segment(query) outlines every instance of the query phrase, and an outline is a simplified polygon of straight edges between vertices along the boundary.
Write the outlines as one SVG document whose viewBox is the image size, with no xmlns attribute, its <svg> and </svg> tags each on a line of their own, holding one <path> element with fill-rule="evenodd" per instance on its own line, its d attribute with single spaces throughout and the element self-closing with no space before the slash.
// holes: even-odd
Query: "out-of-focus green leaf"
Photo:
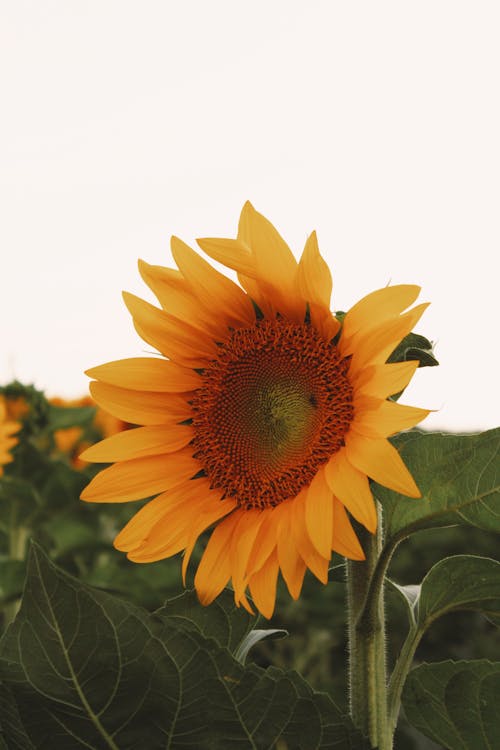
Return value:
<svg viewBox="0 0 500 750">
<path fill-rule="evenodd" d="M 20 612 L 0 643 L 0 676 L 13 699 L 21 727 L 36 750 L 72 750 L 77 747 L 117 750 L 162 749 L 238 748 L 242 750 L 272 750 L 280 740 L 290 750 L 336 749 L 341 750 L 366 750 L 368 744 L 326 696 L 315 693 L 298 674 L 273 668 L 244 667 L 212 638 L 204 638 L 196 628 L 174 627 L 175 616 L 153 614 L 82 584 L 53 565 L 36 545 L 30 553 L 27 582 Z M 19 730 L 0 716 L 7 745 L 14 742 Z"/>
<path fill-rule="evenodd" d="M 432 568 L 422 582 L 418 610 L 418 629 L 425 630 L 437 618 L 455 610 L 473 610 L 480 611 L 496 624 L 500 626 L 500 563 L 492 559 L 466 555 L 457 555 L 440 561 Z"/>
<path fill-rule="evenodd" d="M 408 720 L 425 735 L 449 750 L 495 750 L 500 747 L 500 723 L 498 717 L 498 708 L 500 704 L 500 662 L 493 663 L 485 660 L 466 662 L 453 662 L 449 661 L 432 664 L 422 664 L 410 673 L 403 692 L 403 703 Z"/>
<path fill-rule="evenodd" d="M 16 477 L 4 476 L 0 482 L 0 527 L 4 532 L 8 533 L 11 528 L 26 524 L 38 511 L 40 504 L 40 497 L 34 486 L 28 481 Z"/>
<path fill-rule="evenodd" d="M 53 543 L 53 547 L 52 556 L 58 558 L 70 553 L 78 552 L 80 550 L 88 551 L 97 548 L 106 548 L 104 541 L 96 532 L 96 523 L 92 524 L 84 519 L 73 517 L 66 513 L 56 515 L 46 520 L 43 525 L 43 530 L 45 534 L 49 536 Z M 97 521 L 97 516 L 91 520 Z"/>
<path fill-rule="evenodd" d="M 48 417 L 49 429 L 52 431 L 74 427 L 80 427 L 90 424 L 95 416 L 96 408 L 92 406 L 75 407 L 57 406 L 50 404 L 48 408 Z"/>
<path fill-rule="evenodd" d="M 18 560 L 6 559 L 0 561 L 0 602 L 7 603 L 20 597 L 23 588 L 26 570 L 26 564 L 24 560 Z"/>
<path fill-rule="evenodd" d="M 490 531 L 500 532 L 500 427 L 480 434 L 468 435 L 410 432 L 397 436 L 393 442 L 415 479 L 422 494 L 420 499 L 408 498 L 375 484 L 374 490 L 383 507 L 387 543 L 392 544 L 394 538 L 401 539 L 421 529 L 466 523 Z"/>
</svg>

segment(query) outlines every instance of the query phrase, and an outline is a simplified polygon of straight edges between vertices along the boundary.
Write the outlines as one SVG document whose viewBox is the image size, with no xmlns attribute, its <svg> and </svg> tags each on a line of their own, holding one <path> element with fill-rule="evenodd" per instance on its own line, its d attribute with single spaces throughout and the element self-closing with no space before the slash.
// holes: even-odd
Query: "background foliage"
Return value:
<svg viewBox="0 0 500 750">
<path fill-rule="evenodd" d="M 199 607 L 193 594 L 183 594 L 178 558 L 142 566 L 130 562 L 111 545 L 115 535 L 137 509 L 139 504 L 91 505 L 78 500 L 80 492 L 100 466 L 82 465 L 77 456 L 85 446 L 129 425 L 109 420 L 86 399 L 79 403 L 49 402 L 35 389 L 15 383 L 3 389 L 13 418 L 23 421 L 18 444 L 0 482 L 0 603 L 4 630 L 16 618 L 0 645 L 0 718 L 4 735 L 0 735 L 0 748 L 38 748 L 60 739 L 49 747 L 77 747 L 76 739 L 64 740 L 69 729 L 90 747 L 136 747 L 141 730 L 173 699 L 172 712 L 154 725 L 148 747 L 179 747 L 225 747 L 220 737 L 232 737 L 231 747 L 301 747 L 362 748 L 367 745 L 346 717 L 346 610 L 343 561 L 335 558 L 327 587 L 307 576 L 302 597 L 294 603 L 280 586 L 276 611 L 270 622 L 257 624 L 245 612 L 235 609 L 229 592 L 208 609 Z M 386 598 L 390 629 L 387 659 L 392 668 L 403 648 L 409 626 L 418 629 L 417 663 L 427 662 L 411 672 L 403 694 L 404 710 L 396 736 L 396 748 L 422 750 L 440 747 L 480 748 L 476 736 L 478 725 L 492 748 L 497 740 L 491 699 L 499 690 L 499 670 L 492 662 L 499 654 L 500 564 L 495 562 L 498 548 L 498 430 L 475 436 L 438 435 L 413 431 L 397 437 L 396 444 L 419 481 L 425 497 L 417 502 L 373 486 L 384 510 L 390 580 Z M 482 714 L 463 721 L 454 697 L 466 689 L 472 700 L 486 689 L 490 692 Z M 90 689 L 92 705 L 100 703 L 102 712 L 81 711 L 82 698 Z M 31 553 L 22 607 L 16 619 L 26 575 L 29 537 L 39 545 Z M 139 705 L 131 695 L 130 685 L 145 684 L 148 675 Z M 75 660 L 67 656 L 76 638 L 79 644 Z M 413 598 L 426 574 L 418 605 Z M 71 673 L 83 653 L 79 676 Z M 255 715 L 263 718 L 259 726 L 251 726 Z M 103 665 L 96 673 L 94 657 Z M 108 684 L 102 675 L 115 675 Z"/>
</svg>

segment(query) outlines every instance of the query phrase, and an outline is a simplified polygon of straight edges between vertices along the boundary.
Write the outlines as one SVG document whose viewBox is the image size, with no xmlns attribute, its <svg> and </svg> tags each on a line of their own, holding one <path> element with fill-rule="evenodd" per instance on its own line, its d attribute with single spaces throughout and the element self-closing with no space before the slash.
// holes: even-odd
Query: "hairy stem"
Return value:
<svg viewBox="0 0 500 750">
<path fill-rule="evenodd" d="M 372 585 L 382 547 L 382 526 L 380 516 L 378 530 L 375 535 L 364 533 L 361 539 L 366 556 L 365 562 L 346 561 L 349 616 L 348 632 L 349 644 L 349 669 L 350 709 L 352 718 L 355 724 L 370 740 L 372 747 L 382 750 L 390 750 L 392 746 L 392 735 L 389 730 L 387 716 L 387 699 L 385 621 L 383 575 L 378 577 L 376 585 Z"/>
</svg>

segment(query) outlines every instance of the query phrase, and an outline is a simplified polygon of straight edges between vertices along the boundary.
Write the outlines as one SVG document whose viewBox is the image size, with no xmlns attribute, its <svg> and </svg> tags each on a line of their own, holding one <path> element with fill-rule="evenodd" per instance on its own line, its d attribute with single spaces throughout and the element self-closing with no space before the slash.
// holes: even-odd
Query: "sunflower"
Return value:
<svg viewBox="0 0 500 750">
<path fill-rule="evenodd" d="M 18 422 L 11 420 L 9 414 L 5 397 L 0 394 L 0 476 L 3 476 L 3 466 L 13 460 L 9 450 L 18 443 L 18 438 L 13 437 L 21 428 L 22 425 Z"/>
<path fill-rule="evenodd" d="M 247 592 L 263 616 L 272 616 L 279 570 L 292 597 L 298 599 L 307 567 L 321 582 L 326 583 L 332 550 L 357 561 L 365 558 L 348 514 L 374 533 L 378 520 L 368 477 L 411 498 L 421 496 L 414 480 L 387 437 L 417 424 L 430 412 L 387 399 L 407 386 L 418 365 L 416 361 L 387 364 L 387 358 L 418 321 L 427 305 L 421 304 L 404 313 L 421 291 L 416 285 L 390 286 L 369 294 L 351 308 L 341 323 L 330 311 L 331 273 L 319 251 L 315 232 L 309 236 L 299 263 L 273 225 L 247 202 L 241 213 L 237 239 L 200 239 L 197 244 L 213 259 L 237 272 L 239 285 L 222 274 L 175 236 L 170 245 L 177 270 L 139 262 L 140 274 L 159 300 L 162 310 L 126 292 L 123 296 L 139 335 L 163 356 L 113 361 L 89 370 L 91 395 L 103 409 L 140 427 L 113 436 L 83 452 L 85 461 L 116 462 L 96 475 L 81 495 L 83 500 L 95 502 L 126 502 L 156 495 L 134 516 L 116 538 L 115 546 L 135 562 L 153 562 L 183 551 L 183 580 L 194 547 L 202 532 L 212 530 L 193 580 L 201 603 L 207 606 L 231 580 L 236 603 L 252 611 Z"/>
<path fill-rule="evenodd" d="M 98 439 L 102 437 L 106 438 L 130 427 L 130 425 L 122 420 L 97 407 L 90 430 L 98 432 L 98 437 L 89 441 L 88 427 L 73 426 L 57 429 L 54 433 L 55 447 L 59 453 L 66 454 L 74 468 L 80 470 L 85 466 L 85 462 L 81 460 L 80 455 L 85 448 L 89 447 Z M 96 407 L 96 404 L 89 395 L 76 399 L 67 399 L 60 397 L 52 397 L 48 402 L 54 406 L 70 409 L 88 407 Z"/>
</svg>

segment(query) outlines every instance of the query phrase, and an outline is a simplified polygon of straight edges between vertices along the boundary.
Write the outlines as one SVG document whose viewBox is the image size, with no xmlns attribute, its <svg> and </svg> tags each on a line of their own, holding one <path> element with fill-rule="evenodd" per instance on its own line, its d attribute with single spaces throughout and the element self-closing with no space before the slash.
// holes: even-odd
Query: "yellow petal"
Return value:
<svg viewBox="0 0 500 750">
<path fill-rule="evenodd" d="M 199 302 L 210 310 L 216 310 L 218 315 L 224 316 L 228 322 L 240 325 L 253 323 L 255 316 L 251 302 L 245 293 L 230 279 L 220 273 L 177 237 L 171 237 L 171 244 L 172 254 L 179 268 Z"/>
<path fill-rule="evenodd" d="M 128 430 L 116 434 L 92 446 L 80 454 L 79 458 L 85 461 L 102 463 L 127 460 L 144 456 L 175 452 L 186 446 L 194 436 L 194 431 L 191 426 L 179 424 L 172 425 L 152 425 Z"/>
<path fill-rule="evenodd" d="M 354 373 L 370 364 L 384 364 L 397 345 L 414 327 L 430 303 L 424 303 L 414 308 L 407 313 L 396 318 L 389 319 L 379 326 L 363 331 L 355 337 L 355 346 L 351 345 L 354 339 L 346 344 L 342 334 L 339 343 L 339 349 L 344 357 L 352 355 L 350 371 Z"/>
<path fill-rule="evenodd" d="M 190 527 L 188 540 L 185 549 L 182 566 L 182 574 L 183 584 L 185 585 L 188 564 L 195 545 L 200 535 L 215 522 L 227 515 L 237 507 L 236 501 L 231 498 L 226 498 L 222 501 L 219 494 L 219 498 L 212 490 L 210 501 L 204 506 L 203 511 L 193 522 Z"/>
<path fill-rule="evenodd" d="M 259 533 L 256 538 L 249 557 L 247 568 L 247 575 L 250 576 L 258 571 L 264 564 L 276 547 L 278 532 L 278 526 L 280 518 L 280 506 L 273 508 L 268 508 L 262 511 L 263 517 Z"/>
<path fill-rule="evenodd" d="M 157 456 L 150 456 L 117 463 L 103 470 L 93 478 L 81 494 L 81 499 L 90 502 L 126 502 L 151 496 L 165 491 L 183 482 L 196 474 L 200 469 L 200 463 L 193 458 L 189 449 L 185 449 L 176 453 Z"/>
<path fill-rule="evenodd" d="M 356 391 L 383 399 L 396 394 L 405 389 L 419 365 L 419 361 L 408 361 L 406 362 L 399 362 L 377 365 L 371 365 L 360 371 L 353 381 Z"/>
<path fill-rule="evenodd" d="M 230 554 L 231 555 L 232 581 L 235 592 L 235 598 L 238 602 L 242 599 L 247 583 L 247 567 L 250 555 L 256 539 L 266 515 L 265 512 L 259 509 L 251 509 L 240 512 L 240 519 L 233 535 Z"/>
<path fill-rule="evenodd" d="M 275 607 L 277 580 L 279 565 L 276 549 L 267 560 L 263 567 L 259 571 L 252 575 L 249 581 L 249 588 L 255 605 L 262 614 L 268 619 L 272 616 Z"/>
<path fill-rule="evenodd" d="M 272 224 L 247 201 L 244 205 L 240 219 L 239 236 L 250 249 L 255 259 L 257 277 L 262 293 L 267 299 L 275 301 L 276 306 L 280 312 L 300 322 L 304 319 L 305 305 L 297 300 L 297 276 L 298 268 L 296 260 L 288 246 Z"/>
<path fill-rule="evenodd" d="M 225 324 L 209 311 L 200 305 L 187 281 L 178 270 L 155 265 L 151 265 L 139 259 L 138 264 L 140 275 L 159 300 L 161 306 L 165 311 L 179 320 L 188 321 L 190 325 L 203 331 L 217 340 L 224 334 Z"/>
<path fill-rule="evenodd" d="M 179 506 L 183 508 L 187 518 L 192 519 L 197 511 L 193 512 L 193 504 L 199 496 L 204 498 L 208 491 L 208 483 L 204 478 L 196 480 L 188 480 L 167 491 L 162 493 L 146 504 L 135 514 L 117 536 L 113 544 L 119 550 L 128 552 L 135 549 L 141 545 L 156 524 Z"/>
<path fill-rule="evenodd" d="M 226 586 L 231 576 L 231 561 L 229 553 L 231 539 L 235 526 L 239 519 L 237 515 L 232 514 L 216 526 L 208 542 L 195 576 L 194 583 L 201 604 L 206 605 L 210 604 Z"/>
<path fill-rule="evenodd" d="M 165 359 L 148 357 L 131 358 L 110 362 L 87 370 L 86 374 L 92 378 L 113 385 L 134 390 L 165 392 L 182 392 L 194 390 L 202 384 L 201 378 L 194 370 L 186 368 Z"/>
<path fill-rule="evenodd" d="M 316 233 L 314 230 L 307 240 L 298 267 L 298 285 L 300 293 L 303 299 L 312 305 L 316 305 L 329 311 L 332 288 L 332 280 L 330 270 L 327 264 L 322 257 L 319 250 Z"/>
<path fill-rule="evenodd" d="M 357 521 L 363 524 L 370 532 L 374 533 L 377 526 L 377 517 L 375 505 L 366 474 L 362 473 L 348 462 L 345 451 L 341 449 L 329 461 L 325 469 L 326 479 L 332 492 L 345 506 Z"/>
<path fill-rule="evenodd" d="M 317 550 L 311 541 L 306 529 L 305 520 L 305 507 L 306 491 L 303 490 L 292 502 L 292 513 L 291 528 L 293 536 L 293 540 L 305 564 L 311 571 L 322 583 L 326 583 L 328 579 L 328 566 L 331 553 L 328 554 L 328 558 L 323 557 Z"/>
<path fill-rule="evenodd" d="M 132 424 L 145 425 L 156 425 L 183 421 L 192 418 L 192 412 L 186 396 L 168 393 L 150 392 L 131 390 L 95 381 L 89 383 L 89 389 L 94 400 L 102 408 L 116 417 Z"/>
<path fill-rule="evenodd" d="M 421 288 L 415 285 L 394 285 L 377 290 L 367 295 L 354 305 L 345 316 L 343 327 L 343 337 L 348 340 L 359 331 L 365 328 L 375 326 L 386 320 L 399 314 L 413 303 L 419 295 Z"/>
<path fill-rule="evenodd" d="M 255 277 L 256 273 L 256 269 L 255 260 L 252 255 L 248 246 L 243 242 L 239 240 L 224 238 L 200 238 L 196 240 L 198 244 L 204 252 L 218 262 L 238 272 L 250 277 Z"/>
<path fill-rule="evenodd" d="M 214 341 L 198 330 L 179 320 L 130 293 L 124 292 L 123 298 L 127 307 L 133 318 L 136 329 L 141 337 L 165 356 L 170 358 L 187 367 L 197 368 L 205 366 L 209 360 L 214 358 L 217 349 Z"/>
<path fill-rule="evenodd" d="M 359 470 L 365 473 L 378 483 L 405 495 L 416 498 L 421 496 L 413 478 L 401 458 L 397 450 L 386 439 L 365 437 L 351 430 L 345 437 L 347 459 Z"/>
<path fill-rule="evenodd" d="M 361 410 L 355 409 L 355 417 L 352 426 L 357 432 L 368 437 L 388 437 L 395 434 L 400 431 L 413 427 L 430 414 L 430 410 L 404 405 L 389 401 L 383 401 L 375 408 L 370 408 L 366 410 Z"/>
<path fill-rule="evenodd" d="M 313 544 L 322 557 L 329 558 L 331 553 L 332 533 L 333 501 L 332 492 L 326 481 L 324 468 L 321 468 L 316 474 L 307 490 L 305 505 L 305 518 L 307 530 L 310 538 Z"/>
<path fill-rule="evenodd" d="M 194 545 L 200 535 L 216 521 L 229 514 L 236 505 L 232 500 L 220 501 L 220 493 L 214 498 L 215 493 L 208 494 L 204 492 L 189 500 L 189 512 L 183 504 L 178 503 L 162 518 L 156 523 L 138 548 L 128 554 L 129 559 L 138 562 L 151 562 L 169 557 L 185 550 L 189 551 L 192 539 Z M 185 572 L 183 563 L 183 577 Z"/>
<path fill-rule="evenodd" d="M 362 548 L 358 540 L 342 503 L 334 497 L 333 528 L 332 549 L 347 558 L 357 560 L 364 560 L 365 556 Z"/>
<path fill-rule="evenodd" d="M 298 599 L 302 587 L 306 566 L 298 551 L 292 542 L 291 521 L 291 513 L 287 512 L 282 515 L 281 522 L 279 527 L 277 549 L 279 564 L 284 580 L 293 599 Z"/>
</svg>

